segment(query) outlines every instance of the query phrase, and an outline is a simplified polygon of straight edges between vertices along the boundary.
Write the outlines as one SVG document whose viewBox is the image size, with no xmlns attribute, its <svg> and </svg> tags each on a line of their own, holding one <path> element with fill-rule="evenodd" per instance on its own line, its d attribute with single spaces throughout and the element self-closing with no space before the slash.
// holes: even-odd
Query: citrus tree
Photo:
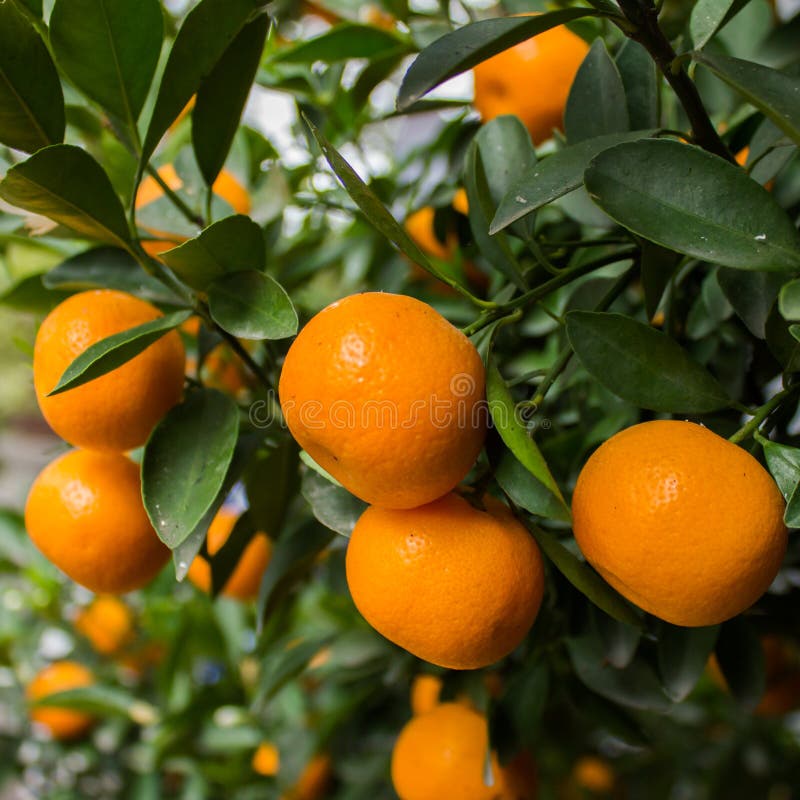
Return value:
<svg viewBox="0 0 800 800">
<path fill-rule="evenodd" d="M 8 337 L 32 358 L 34 391 L 44 420 L 64 442 L 17 504 L 3 513 L 0 543 L 0 784 L 22 797 L 239 798 L 458 800 L 598 797 L 789 798 L 800 784 L 800 639 L 798 635 L 800 468 L 797 415 L 800 360 L 800 24 L 761 0 L 444 3 L 222 0 L 162 4 L 155 0 L 6 0 L 0 3 L 0 247 Z"/>
</svg>

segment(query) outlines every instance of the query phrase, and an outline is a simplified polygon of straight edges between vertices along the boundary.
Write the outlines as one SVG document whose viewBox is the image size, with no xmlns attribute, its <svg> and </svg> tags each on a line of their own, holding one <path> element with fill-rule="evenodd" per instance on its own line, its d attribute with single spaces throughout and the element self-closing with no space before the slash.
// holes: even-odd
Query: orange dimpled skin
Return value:
<svg viewBox="0 0 800 800">
<path fill-rule="evenodd" d="M 100 595 L 91 604 L 80 612 L 75 621 L 75 628 L 90 641 L 94 649 L 102 655 L 112 655 L 123 649 L 132 639 L 134 632 L 134 622 L 132 610 L 118 598 L 112 595 Z"/>
<path fill-rule="evenodd" d="M 475 106 L 484 123 L 504 114 L 517 115 L 528 129 L 535 144 L 539 144 L 551 137 L 553 129 L 563 130 L 563 115 L 572 82 L 589 48 L 585 41 L 561 25 L 549 30 L 504 51 L 477 65 L 474 70 L 475 88 Z"/>
<path fill-rule="evenodd" d="M 346 559 L 347 580 L 355 605 L 368 622 L 382 635 L 417 656 L 436 665 L 454 669 L 476 669 L 494 663 L 518 646 L 532 626 L 541 604 L 544 581 L 543 563 L 537 546 L 524 527 L 497 501 L 487 499 L 488 512 L 475 509 L 464 499 L 452 493 L 428 505 L 411 510 L 367 509 L 358 521 L 349 542 Z"/>
<path fill-rule="evenodd" d="M 242 554 L 236 567 L 226 583 L 221 593 L 226 596 L 245 601 L 254 600 L 258 595 L 262 576 L 269 563 L 272 547 L 270 539 L 262 532 L 258 532 L 252 538 Z M 222 548 L 233 530 L 239 514 L 224 506 L 216 515 L 209 528 L 207 536 L 207 548 L 209 555 L 213 556 Z M 211 591 L 211 567 L 207 560 L 201 556 L 197 556 L 190 566 L 187 576 L 193 584 L 206 593 Z"/>
<path fill-rule="evenodd" d="M 78 387 L 53 396 L 48 396 L 72 361 L 90 346 L 105 338 L 161 317 L 161 312 L 150 304 L 123 292 L 111 290 L 94 290 L 73 295 L 58 306 L 45 318 L 36 337 L 33 362 L 34 384 L 38 402 L 45 419 L 57 434 L 75 446 L 104 451 L 124 451 L 143 445 L 154 426 L 181 397 L 184 383 L 185 352 L 180 336 L 174 329 L 163 336 L 134 358 L 110 372 Z"/>
<path fill-rule="evenodd" d="M 49 464 L 37 477 L 28 496 L 25 512 L 26 527 L 32 540 L 49 560 L 76 582 L 97 593 L 121 594 L 142 587 L 153 579 L 169 558 L 169 550 L 161 543 L 151 525 L 142 502 L 138 466 L 123 455 L 76 450 L 65 454 Z"/>
<path fill-rule="evenodd" d="M 434 500 L 454 488 L 472 466 L 482 446 L 487 420 L 483 403 L 485 380 L 482 360 L 470 341 L 429 305 L 405 296 L 373 292 L 349 296 L 318 313 L 301 331 L 286 356 L 279 387 L 281 405 L 288 427 L 299 444 L 324 468 L 354 494 L 368 502 L 388 508 L 412 508 Z"/>
<path fill-rule="evenodd" d="M 751 454 L 697 424 L 680 421 L 653 421 L 630 427 L 607 440 L 589 459 L 577 480 L 572 507 L 575 537 L 586 558 L 614 588 L 639 607 L 671 623 L 683 626 L 716 625 L 746 610 L 768 589 L 782 562 L 787 543 L 787 531 L 783 523 L 784 501 L 772 477 Z"/>
<path fill-rule="evenodd" d="M 36 701 L 57 693 L 88 686 L 94 683 L 92 673 L 82 665 L 71 661 L 60 661 L 52 664 L 39 672 L 26 688 L 26 696 L 29 701 Z M 94 719 L 86 713 L 66 708 L 43 706 L 32 708 L 30 712 L 31 720 L 45 728 L 55 740 L 71 740 L 83 736 L 93 725 Z"/>
</svg>

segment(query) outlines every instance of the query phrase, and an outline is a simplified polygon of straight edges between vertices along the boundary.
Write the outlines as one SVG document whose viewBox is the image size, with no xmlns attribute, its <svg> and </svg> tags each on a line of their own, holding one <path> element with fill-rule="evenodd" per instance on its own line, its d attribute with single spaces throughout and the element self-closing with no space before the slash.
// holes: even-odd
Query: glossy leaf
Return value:
<svg viewBox="0 0 800 800">
<path fill-rule="evenodd" d="M 10 2 L 0 3 L 0 141 L 11 148 L 31 152 L 63 140 L 65 128 L 65 114 L 63 93 L 57 72 L 46 46 L 30 22 Z"/>
<path fill-rule="evenodd" d="M 703 48 L 723 25 L 736 1 L 734 0 L 698 0 L 692 11 L 689 27 L 695 47 L 699 49 Z"/>
<path fill-rule="evenodd" d="M 528 471 L 513 454 L 506 452 L 501 459 L 496 471 L 495 476 L 498 483 L 516 505 L 521 507 L 533 514 L 544 518 L 570 522 L 570 516 L 566 508 L 549 489 Z"/>
<path fill-rule="evenodd" d="M 564 122 L 568 143 L 574 144 L 601 136 L 628 131 L 630 124 L 625 91 L 618 68 L 612 59 L 602 38 L 596 38 L 584 59 L 572 83 L 564 114 Z"/>
<path fill-rule="evenodd" d="M 201 0 L 185 17 L 171 48 L 161 80 L 157 96 L 144 141 L 140 162 L 146 164 L 164 134 L 200 87 L 202 80 L 209 75 L 242 28 L 266 4 L 261 0 Z"/>
<path fill-rule="evenodd" d="M 495 234 L 517 220 L 580 187 L 583 182 L 585 170 L 595 156 L 607 149 L 621 143 L 649 137 L 654 131 L 638 131 L 599 137 L 567 147 L 540 161 L 524 173 L 502 200 L 490 228 L 490 233 Z"/>
<path fill-rule="evenodd" d="M 527 470 L 545 487 L 552 493 L 567 515 L 569 511 L 561 493 L 537 444 L 529 434 L 526 426 L 521 418 L 521 414 L 493 359 L 490 358 L 487 373 L 487 398 L 493 422 L 506 445 Z"/>
<path fill-rule="evenodd" d="M 223 329 L 237 337 L 254 340 L 287 338 L 296 334 L 298 327 L 298 317 L 291 300 L 281 285 L 270 276 L 260 272 L 251 270 L 233 273 L 217 280 L 208 287 L 208 299 L 211 316 Z"/>
<path fill-rule="evenodd" d="M 655 63 L 644 47 L 631 39 L 626 39 L 616 57 L 616 64 L 624 87 L 627 104 L 630 130 L 653 129 L 659 127 L 660 113 L 660 94 L 659 77 Z"/>
<path fill-rule="evenodd" d="M 77 387 L 108 373 L 133 359 L 153 343 L 187 320 L 192 314 L 192 310 L 183 310 L 151 321 L 105 338 L 93 344 L 72 361 L 48 396 L 52 396 Z"/>
<path fill-rule="evenodd" d="M 204 389 L 190 392 L 183 402 L 169 411 L 156 427 L 146 445 L 142 465 L 142 491 L 145 507 L 158 536 L 169 547 L 174 549 L 191 534 L 215 500 L 224 481 L 234 452 L 239 428 L 239 411 L 233 400 L 217 390 Z"/>
<path fill-rule="evenodd" d="M 720 287 L 734 310 L 754 336 L 764 340 L 766 333 L 766 323 L 781 286 L 785 280 L 785 276 L 778 273 L 760 272 L 752 272 L 728 268 L 719 268 L 717 276 Z"/>
<path fill-rule="evenodd" d="M 186 284 L 200 291 L 205 291 L 210 283 L 228 273 L 254 270 L 263 271 L 266 265 L 266 249 L 262 230 L 252 219 L 243 215 L 235 215 L 220 220 L 207 227 L 197 236 L 162 254 L 161 258 Z"/>
<path fill-rule="evenodd" d="M 302 493 L 317 520 L 326 527 L 341 535 L 349 537 L 356 523 L 368 505 L 342 487 L 330 482 L 315 471 L 309 470 L 304 473 L 302 481 Z"/>
<path fill-rule="evenodd" d="M 569 550 L 552 534 L 541 529 L 533 528 L 532 531 L 537 542 L 546 556 L 569 582 L 573 586 L 604 612 L 618 621 L 637 628 L 641 628 L 641 621 L 636 613 L 603 578 L 586 563 L 582 561 Z"/>
<path fill-rule="evenodd" d="M 202 82 L 197 93 L 195 106 L 192 112 L 192 142 L 198 165 L 207 185 L 212 185 L 223 167 L 238 127 L 261 57 L 271 20 L 265 13 L 244 26 L 226 50 L 210 74 Z"/>
<path fill-rule="evenodd" d="M 721 626 L 715 652 L 719 667 L 733 697 L 747 710 L 751 711 L 756 707 L 764 692 L 766 682 L 764 653 L 758 636 L 751 623 L 741 616 L 728 621 Z"/>
<path fill-rule="evenodd" d="M 794 279 L 784 284 L 779 291 L 778 300 L 778 307 L 782 317 L 786 320 L 792 322 L 800 321 L 800 279 Z"/>
<path fill-rule="evenodd" d="M 274 60 L 282 63 L 311 64 L 318 61 L 330 64 L 355 58 L 373 59 L 392 53 L 408 51 L 408 45 L 395 34 L 372 26 L 344 22 L 319 35 L 277 52 Z"/>
<path fill-rule="evenodd" d="M 162 11 L 158 0 L 137 0 L 136 4 L 125 0 L 57 0 L 50 19 L 50 40 L 60 67 L 78 89 L 133 130 L 147 96 L 160 54 L 163 32 Z"/>
<path fill-rule="evenodd" d="M 707 662 L 716 642 L 720 626 L 685 628 L 674 626 L 662 621 L 658 637 L 658 657 L 659 669 L 664 689 L 670 698 L 676 702 L 684 700 L 692 690 L 704 672 Z"/>
<path fill-rule="evenodd" d="M 275 538 L 282 529 L 289 506 L 295 495 L 299 482 L 299 470 L 298 447 L 290 436 L 273 448 L 259 455 L 251 461 L 245 474 L 245 482 L 251 515 L 256 526 Z M 267 492 L 264 487 L 270 487 Z"/>
<path fill-rule="evenodd" d="M 87 237 L 125 248 L 129 242 L 129 232 L 123 208 L 106 174 L 98 163 L 86 151 L 74 145 L 58 144 L 44 149 L 8 170 L 0 185 L 0 196 L 13 205 L 50 218 Z"/>
<path fill-rule="evenodd" d="M 790 500 L 800 481 L 800 449 L 781 444 L 765 439 L 759 434 L 757 437 L 762 446 L 768 467 L 786 501 Z"/>
<path fill-rule="evenodd" d="M 763 113 L 779 128 L 796 143 L 800 145 L 800 76 L 787 74 L 763 65 L 718 54 L 703 53 L 694 53 L 695 59 L 744 97 L 749 102 Z"/>
<path fill-rule="evenodd" d="M 586 370 L 600 383 L 623 399 L 640 407 L 660 411 L 680 413 L 705 413 L 727 407 L 731 402 L 725 391 L 711 374 L 687 354 L 675 341 L 659 331 L 620 314 L 574 311 L 567 315 L 566 329 L 571 345 Z"/>
<path fill-rule="evenodd" d="M 487 19 L 472 23 L 444 35 L 423 50 L 406 73 L 399 92 L 397 106 L 402 112 L 438 85 L 498 53 L 549 29 L 583 17 L 597 15 L 594 10 L 583 8 L 572 8 L 532 16 L 510 17 Z"/>
<path fill-rule="evenodd" d="M 585 183 L 591 197 L 608 215 L 633 232 L 670 249 L 718 264 L 748 270 L 795 270 L 800 268 L 800 236 L 786 213 L 769 194 L 735 165 L 696 147 L 667 140 L 649 140 L 618 145 L 596 156 L 585 174 Z"/>
</svg>

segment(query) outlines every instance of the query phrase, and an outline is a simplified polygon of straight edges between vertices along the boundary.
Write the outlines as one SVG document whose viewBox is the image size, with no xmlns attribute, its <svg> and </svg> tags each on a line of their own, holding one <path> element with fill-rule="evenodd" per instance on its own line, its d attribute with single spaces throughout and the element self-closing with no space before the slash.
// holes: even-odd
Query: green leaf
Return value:
<svg viewBox="0 0 800 800">
<path fill-rule="evenodd" d="M 153 111 L 149 123 L 140 160 L 142 166 L 147 163 L 165 132 L 198 90 L 204 78 L 208 76 L 241 30 L 267 4 L 262 0 L 201 0 L 185 17 L 171 48 L 160 84 Z"/>
<path fill-rule="evenodd" d="M 768 440 L 757 433 L 756 437 L 762 446 L 767 465 L 781 492 L 787 502 L 790 500 L 796 488 L 800 482 L 800 449 L 781 444 Z"/>
<path fill-rule="evenodd" d="M 446 34 L 424 49 L 410 67 L 404 78 L 398 95 L 397 108 L 402 112 L 434 88 L 449 79 L 470 69 L 494 55 L 551 28 L 588 16 L 596 16 L 596 11 L 584 8 L 572 8 L 531 16 L 495 18 L 478 21 Z"/>
<path fill-rule="evenodd" d="M 276 538 L 284 524 L 290 503 L 294 499 L 299 482 L 298 457 L 298 447 L 292 438 L 288 437 L 273 449 L 267 451 L 252 460 L 246 471 L 244 480 L 248 498 L 250 514 L 256 526 Z M 268 486 L 270 491 L 263 491 Z"/>
<path fill-rule="evenodd" d="M 59 66 L 78 89 L 128 126 L 129 131 L 133 131 L 145 100 L 159 59 L 163 34 L 163 18 L 159 0 L 137 0 L 136 4 L 125 0 L 57 0 L 50 19 L 50 39 Z"/>
<path fill-rule="evenodd" d="M 28 313 L 32 313 L 44 316 L 69 295 L 61 291 L 47 289 L 43 283 L 42 275 L 36 274 L 16 282 L 0 293 L 0 305 L 9 308 Z"/>
<path fill-rule="evenodd" d="M 368 505 L 342 487 L 332 483 L 315 471 L 307 470 L 304 474 L 302 480 L 302 494 L 308 503 L 316 519 L 327 528 L 341 535 L 349 537 L 362 513 L 367 509 Z"/>
<path fill-rule="evenodd" d="M 784 522 L 787 527 L 792 528 L 800 528 L 800 492 L 796 486 L 787 504 L 784 514 Z"/>
<path fill-rule="evenodd" d="M 501 488 L 511 499 L 515 504 L 540 517 L 562 521 L 569 522 L 570 516 L 566 508 L 546 486 L 531 474 L 511 452 L 505 451 L 495 472 L 496 479 Z"/>
<path fill-rule="evenodd" d="M 719 666 L 731 693 L 738 703 L 749 711 L 754 710 L 764 693 L 766 682 L 764 653 L 758 636 L 752 624 L 740 615 L 728 621 L 721 626 L 715 652 Z"/>
<path fill-rule="evenodd" d="M 734 310 L 754 336 L 764 340 L 766 333 L 766 322 L 786 276 L 777 273 L 763 272 L 752 272 L 728 268 L 719 268 L 717 276 L 720 287 Z"/>
<path fill-rule="evenodd" d="M 709 69 L 719 78 L 730 86 L 764 114 L 779 128 L 796 143 L 800 146 L 800 76 L 787 74 L 759 64 L 718 54 L 697 53 L 693 54 L 696 61 Z"/>
<path fill-rule="evenodd" d="M 659 79 L 656 64 L 643 46 L 631 39 L 626 39 L 616 56 L 616 65 L 621 77 L 626 97 L 630 129 L 634 131 L 658 128 L 660 120 L 660 96 Z"/>
<path fill-rule="evenodd" d="M 257 532 L 257 528 L 249 512 L 245 511 L 236 521 L 228 537 L 220 549 L 209 559 L 211 578 L 210 595 L 215 598 L 222 592 L 235 570 L 242 556 Z"/>
<path fill-rule="evenodd" d="M 698 49 L 703 48 L 728 19 L 729 14 L 736 0 L 698 0 L 692 10 L 689 28 L 694 45 Z"/>
<path fill-rule="evenodd" d="M 520 410 L 517 406 L 495 362 L 494 357 L 490 357 L 487 372 L 487 399 L 493 422 L 506 445 L 527 470 L 545 487 L 550 491 L 569 517 L 569 510 L 544 458 L 521 418 Z"/>
<path fill-rule="evenodd" d="M 571 145 L 601 136 L 629 131 L 630 122 L 624 86 L 618 68 L 612 59 L 602 38 L 596 38 L 581 65 L 572 84 L 564 113 L 564 121 L 567 138 Z"/>
<path fill-rule="evenodd" d="M 628 666 L 635 657 L 642 635 L 640 628 L 635 628 L 628 624 L 623 623 L 598 610 L 593 605 L 588 608 L 591 622 L 598 634 L 602 642 L 606 660 L 617 669 L 622 669 Z"/>
<path fill-rule="evenodd" d="M 13 205 L 47 217 L 87 237 L 124 248 L 128 246 L 130 239 L 123 207 L 102 167 L 83 149 L 73 145 L 57 144 L 38 151 L 26 160 L 9 169 L 0 185 L 0 196 Z"/>
<path fill-rule="evenodd" d="M 795 270 L 800 268 L 800 237 L 791 220 L 770 194 L 737 166 L 696 147 L 669 140 L 649 140 L 618 145 L 595 157 L 585 174 L 585 183 L 591 197 L 607 214 L 629 230 L 663 246 L 710 262 L 747 270 Z"/>
<path fill-rule="evenodd" d="M 134 358 L 160 338 L 187 320 L 193 314 L 192 310 L 183 310 L 159 318 L 103 339 L 93 344 L 72 361 L 48 396 L 52 396 L 77 387 L 89 382 L 116 369 Z"/>
<path fill-rule="evenodd" d="M 684 628 L 671 625 L 661 621 L 658 639 L 658 664 L 664 690 L 673 701 L 680 702 L 688 696 L 704 672 L 707 662 L 716 642 L 719 631 L 719 626 Z"/>
<path fill-rule="evenodd" d="M 586 562 L 582 561 L 569 550 L 552 534 L 532 526 L 531 530 L 542 551 L 565 578 L 595 605 L 614 619 L 638 629 L 641 625 L 641 620 L 635 611 Z"/>
<path fill-rule="evenodd" d="M 0 142 L 14 149 L 31 152 L 63 140 L 65 128 L 65 113 L 63 93 L 57 72 L 46 46 L 30 22 L 10 2 L 0 3 Z"/>
<path fill-rule="evenodd" d="M 800 321 L 800 279 L 794 279 L 784 284 L 779 292 L 778 299 L 778 306 L 781 316 L 786 320 L 790 322 Z"/>
<path fill-rule="evenodd" d="M 67 259 L 43 276 L 44 286 L 50 289 L 61 289 L 69 291 L 83 291 L 88 289 L 107 288 L 127 292 L 159 304 L 172 305 L 183 305 L 184 301 L 168 289 L 164 284 L 147 274 L 127 251 L 111 247 L 98 247 L 80 253 Z"/>
<path fill-rule="evenodd" d="M 621 143 L 649 137 L 654 131 L 638 131 L 599 137 L 563 149 L 535 164 L 515 183 L 502 200 L 490 228 L 490 234 L 496 234 L 517 220 L 580 187 L 583 183 L 585 171 L 592 159 L 605 150 Z"/>
<path fill-rule="evenodd" d="M 252 219 L 243 215 L 235 215 L 220 220 L 207 227 L 197 236 L 162 254 L 161 258 L 186 284 L 200 291 L 205 291 L 211 283 L 225 274 L 253 270 L 263 271 L 266 266 L 266 249 L 262 230 Z"/>
<path fill-rule="evenodd" d="M 217 280 L 208 287 L 209 310 L 212 317 L 223 329 L 237 337 L 254 340 L 287 338 L 296 334 L 299 325 L 297 313 L 288 295 L 281 285 L 270 276 L 260 272 L 251 270 L 233 273 Z"/>
<path fill-rule="evenodd" d="M 640 407 L 659 411 L 681 413 L 705 413 L 727 407 L 731 402 L 724 389 L 708 371 L 694 360 L 672 339 L 665 334 L 621 314 L 575 311 L 567 314 L 566 328 L 569 341 L 586 370 L 600 383 L 623 399 Z"/>
<path fill-rule="evenodd" d="M 645 302 L 645 311 L 648 320 L 652 320 L 660 304 L 666 288 L 676 269 L 681 258 L 679 254 L 646 241 L 642 244 L 640 268 L 641 279 Z"/>
<path fill-rule="evenodd" d="M 192 142 L 198 165 L 208 186 L 213 184 L 224 164 L 238 128 L 240 119 L 259 65 L 271 19 L 266 15 L 261 15 L 243 27 L 211 72 L 200 85 L 192 115 Z"/>
<path fill-rule="evenodd" d="M 152 433 L 145 447 L 142 465 L 142 494 L 148 515 L 160 539 L 172 549 L 181 544 L 193 531 L 211 506 L 223 483 L 234 452 L 239 428 L 239 411 L 233 400 L 217 390 L 204 389 L 190 392 L 183 402 L 169 411 Z"/>
<path fill-rule="evenodd" d="M 93 685 L 51 694 L 33 702 L 36 707 L 53 707 L 74 709 L 98 716 L 114 716 L 134 720 L 143 724 L 152 724 L 158 719 L 158 711 L 148 703 L 140 700 L 133 694 L 121 688 L 108 686 Z"/>
<path fill-rule="evenodd" d="M 344 22 L 317 36 L 290 47 L 279 50 L 273 58 L 274 62 L 298 64 L 312 64 L 317 61 L 331 64 L 355 58 L 372 59 L 409 51 L 409 47 L 404 40 L 391 32 L 370 26 Z"/>
<path fill-rule="evenodd" d="M 256 706 L 263 708 L 263 704 L 273 697 L 280 689 L 304 670 L 315 655 L 332 641 L 332 637 L 309 639 L 298 642 L 294 636 L 283 641 L 281 646 L 273 647 L 268 655 L 261 663 L 261 674 L 257 696 L 255 700 Z"/>
</svg>

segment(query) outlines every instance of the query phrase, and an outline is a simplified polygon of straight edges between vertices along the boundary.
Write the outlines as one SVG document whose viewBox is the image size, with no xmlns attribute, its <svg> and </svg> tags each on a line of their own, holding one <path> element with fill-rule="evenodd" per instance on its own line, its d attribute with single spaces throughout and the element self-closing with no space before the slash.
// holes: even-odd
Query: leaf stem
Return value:
<svg viewBox="0 0 800 800">
<path fill-rule="evenodd" d="M 145 169 L 149 175 L 153 178 L 160 187 L 164 193 L 189 222 L 194 225 L 201 228 L 205 228 L 205 221 L 203 217 L 192 210 L 186 203 L 162 178 L 155 167 L 148 163 Z"/>
<path fill-rule="evenodd" d="M 729 438 L 730 442 L 736 444 L 744 440 L 755 433 L 770 414 L 778 408 L 786 398 L 798 388 L 800 384 L 795 384 L 779 392 L 764 404 L 752 412 L 752 418 Z"/>
</svg>

